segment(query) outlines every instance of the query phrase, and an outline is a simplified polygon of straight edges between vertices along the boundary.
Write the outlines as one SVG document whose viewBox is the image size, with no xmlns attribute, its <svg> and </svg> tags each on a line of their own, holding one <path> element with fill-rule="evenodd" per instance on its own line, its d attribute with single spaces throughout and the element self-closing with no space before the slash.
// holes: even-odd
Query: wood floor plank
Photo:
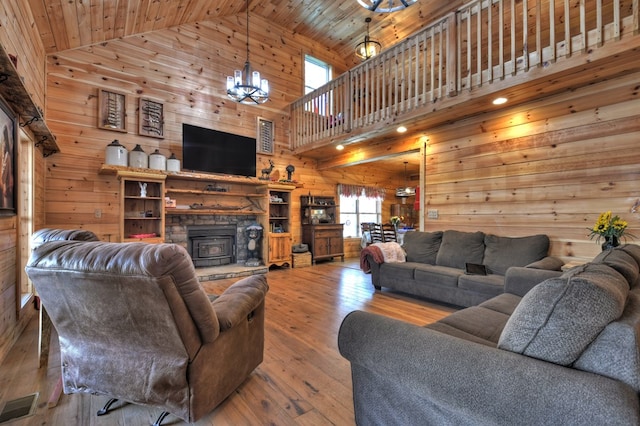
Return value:
<svg viewBox="0 0 640 426">
<path fill-rule="evenodd" d="M 306 268 L 275 268 L 267 274 L 270 288 L 266 303 L 264 361 L 235 392 L 214 411 L 198 421 L 196 425 L 237 426 L 274 425 L 285 426 L 354 425 L 350 365 L 339 353 L 337 346 L 338 331 L 343 318 L 354 310 L 368 311 L 420 325 L 435 321 L 454 311 L 454 307 L 437 304 L 389 291 L 375 292 L 368 276 L 360 271 L 357 258 L 344 261 L 322 262 Z M 34 392 L 41 392 L 38 408 L 34 416 L 12 422 L 12 426 L 24 426 L 36 424 L 104 426 L 116 424 L 128 426 L 150 425 L 160 413 L 157 409 L 118 402 L 107 416 L 97 417 L 96 412 L 107 402 L 108 397 L 83 394 L 62 395 L 56 407 L 47 408 L 47 400 L 61 373 L 57 340 L 52 340 L 48 365 L 38 369 L 37 344 L 37 321 L 33 321 L 0 365 L 0 403 Z M 219 294 L 238 279 L 228 279 L 202 283 L 207 292 Z M 184 423 L 170 415 L 162 425 L 178 425 Z"/>
</svg>

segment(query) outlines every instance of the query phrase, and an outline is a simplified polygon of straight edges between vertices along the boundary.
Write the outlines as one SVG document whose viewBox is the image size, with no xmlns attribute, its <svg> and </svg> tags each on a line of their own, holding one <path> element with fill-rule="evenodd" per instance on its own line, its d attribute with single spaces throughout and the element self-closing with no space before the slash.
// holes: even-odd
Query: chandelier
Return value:
<svg viewBox="0 0 640 426">
<path fill-rule="evenodd" d="M 365 8 L 369 10 L 374 12 L 385 13 L 394 12 L 408 7 L 417 2 L 417 0 L 358 0 L 358 3 Z"/>
<path fill-rule="evenodd" d="M 410 196 L 414 196 L 416 193 L 415 187 L 412 187 L 408 185 L 407 171 L 407 166 L 408 162 L 406 160 L 404 163 L 404 175 L 405 185 L 404 187 L 400 187 L 396 189 L 396 197 L 403 198 L 409 197 Z"/>
<path fill-rule="evenodd" d="M 381 50 L 381 45 L 378 41 L 370 39 L 369 30 L 369 24 L 371 21 L 371 17 L 366 17 L 365 21 L 367 25 L 367 31 L 363 42 L 360 42 L 356 47 L 355 53 L 360 59 L 365 60 L 370 58 L 379 54 Z"/>
<path fill-rule="evenodd" d="M 267 79 L 261 78 L 259 71 L 252 71 L 249 59 L 249 1 L 246 1 L 246 29 L 247 27 L 246 49 L 247 55 L 243 70 L 235 70 L 233 76 L 227 76 L 227 95 L 232 99 L 237 102 L 245 104 L 261 104 L 265 102 L 269 99 L 269 85 Z"/>
</svg>

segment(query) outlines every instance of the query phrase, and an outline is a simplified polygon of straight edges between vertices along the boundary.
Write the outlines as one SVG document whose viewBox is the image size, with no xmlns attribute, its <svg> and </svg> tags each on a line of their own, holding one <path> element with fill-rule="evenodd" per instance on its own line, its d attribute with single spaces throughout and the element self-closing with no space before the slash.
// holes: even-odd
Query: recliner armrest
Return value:
<svg viewBox="0 0 640 426">
<path fill-rule="evenodd" d="M 211 303 L 214 309 L 220 325 L 220 331 L 222 332 L 231 328 L 243 321 L 257 308 L 264 302 L 268 288 L 266 277 L 263 275 L 253 275 L 240 280 L 233 284 L 228 288 L 217 298 Z"/>
</svg>

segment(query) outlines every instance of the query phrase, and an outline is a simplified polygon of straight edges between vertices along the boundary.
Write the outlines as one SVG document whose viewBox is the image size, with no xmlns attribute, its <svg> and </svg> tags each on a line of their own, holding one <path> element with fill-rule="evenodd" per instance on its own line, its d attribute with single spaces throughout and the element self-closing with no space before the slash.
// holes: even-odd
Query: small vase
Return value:
<svg viewBox="0 0 640 426">
<path fill-rule="evenodd" d="M 605 242 L 602 245 L 602 251 L 605 251 L 613 248 L 618 246 L 619 242 L 618 237 L 614 236 L 609 237 L 605 238 Z"/>
</svg>

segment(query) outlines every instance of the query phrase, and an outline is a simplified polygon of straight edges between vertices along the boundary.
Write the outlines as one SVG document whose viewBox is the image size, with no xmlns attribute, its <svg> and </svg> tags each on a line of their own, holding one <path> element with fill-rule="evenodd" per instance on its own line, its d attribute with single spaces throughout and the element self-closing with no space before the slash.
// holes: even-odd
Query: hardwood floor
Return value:
<svg viewBox="0 0 640 426">
<path fill-rule="evenodd" d="M 350 365 L 337 351 L 337 335 L 342 319 L 352 310 L 364 310 L 422 325 L 442 318 L 456 309 L 390 292 L 375 293 L 368 276 L 359 271 L 357 259 L 347 259 L 344 263 L 337 261 L 319 263 L 313 267 L 271 270 L 267 275 L 270 288 L 267 298 L 264 361 L 237 390 L 209 415 L 197 422 L 198 425 L 354 425 Z M 38 369 L 37 364 L 37 320 L 32 322 L 0 366 L 0 408 L 7 401 L 36 392 L 40 393 L 36 415 L 6 423 L 13 426 L 34 425 L 150 425 L 156 418 L 161 410 L 119 402 L 114 405 L 115 409 L 106 416 L 97 417 L 95 413 L 107 401 L 106 397 L 81 394 L 62 395 L 56 407 L 48 408 L 47 402 L 60 374 L 59 356 L 57 342 L 53 342 L 48 366 Z M 203 283 L 208 292 L 220 293 L 236 280 L 229 279 Z M 178 418 L 169 415 L 162 425 L 183 424 Z"/>
</svg>

